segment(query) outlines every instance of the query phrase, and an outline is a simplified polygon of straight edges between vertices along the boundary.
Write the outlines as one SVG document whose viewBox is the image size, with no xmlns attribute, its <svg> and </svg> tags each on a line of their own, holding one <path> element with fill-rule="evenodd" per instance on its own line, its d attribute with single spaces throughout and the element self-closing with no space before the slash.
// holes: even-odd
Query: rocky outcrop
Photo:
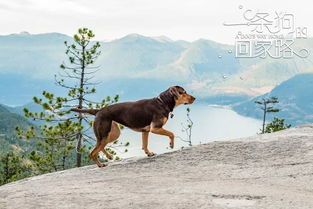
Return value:
<svg viewBox="0 0 313 209">
<path fill-rule="evenodd" d="M 137 208 L 149 209 L 154 208 L 264 208 L 270 209 L 287 208 L 313 208 L 313 124 L 270 134 L 267 134 L 229 141 L 213 142 L 178 151 L 167 153 L 150 158 L 131 158 L 115 163 L 103 168 L 92 166 L 83 167 L 29 178 L 5 185 L 0 188 L 0 208 L 4 209 L 21 208 L 54 208 Z"/>
</svg>

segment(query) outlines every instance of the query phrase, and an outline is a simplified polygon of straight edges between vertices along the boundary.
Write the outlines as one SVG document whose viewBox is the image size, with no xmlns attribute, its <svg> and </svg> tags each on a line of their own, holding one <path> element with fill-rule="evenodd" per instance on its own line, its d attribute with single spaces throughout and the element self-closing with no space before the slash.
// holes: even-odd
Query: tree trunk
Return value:
<svg viewBox="0 0 313 209">
<path fill-rule="evenodd" d="M 267 106 L 265 102 L 264 107 L 263 121 L 262 130 L 262 134 L 264 134 L 265 128 L 265 122 L 266 118 Z"/>
<path fill-rule="evenodd" d="M 85 47 L 83 44 L 82 49 L 82 60 L 81 65 L 82 63 L 81 72 L 80 86 L 79 93 L 79 99 L 78 97 L 79 102 L 78 109 L 82 109 L 83 107 L 83 100 L 84 96 L 83 94 L 84 84 L 84 80 L 85 72 L 84 74 L 85 68 Z M 81 167 L 81 161 L 82 155 L 81 155 L 82 137 L 82 133 L 80 130 L 79 133 L 77 135 L 77 150 L 76 160 L 77 160 L 76 164 L 77 167 Z M 79 121 L 78 121 L 80 126 L 82 125 L 82 121 L 83 117 L 81 113 L 79 113 Z"/>
<path fill-rule="evenodd" d="M 8 183 L 8 181 L 10 177 L 8 176 L 10 175 L 9 172 L 9 155 L 7 155 L 5 159 L 4 174 L 4 183 Z"/>
<path fill-rule="evenodd" d="M 81 167 L 81 156 L 82 158 L 81 151 L 82 136 L 81 131 L 79 134 L 78 132 L 77 139 L 77 148 L 76 152 L 77 150 L 76 157 L 76 165 L 77 167 Z"/>
</svg>

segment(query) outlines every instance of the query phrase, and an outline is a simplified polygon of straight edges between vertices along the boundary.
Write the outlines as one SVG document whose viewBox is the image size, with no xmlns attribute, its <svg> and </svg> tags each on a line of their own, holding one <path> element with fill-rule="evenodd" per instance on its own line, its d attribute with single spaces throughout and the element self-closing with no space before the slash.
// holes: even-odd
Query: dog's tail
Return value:
<svg viewBox="0 0 313 209">
<path fill-rule="evenodd" d="M 88 113 L 86 114 L 96 115 L 99 110 L 100 109 L 83 109 L 74 108 L 70 109 L 71 111 L 81 113 Z"/>
</svg>

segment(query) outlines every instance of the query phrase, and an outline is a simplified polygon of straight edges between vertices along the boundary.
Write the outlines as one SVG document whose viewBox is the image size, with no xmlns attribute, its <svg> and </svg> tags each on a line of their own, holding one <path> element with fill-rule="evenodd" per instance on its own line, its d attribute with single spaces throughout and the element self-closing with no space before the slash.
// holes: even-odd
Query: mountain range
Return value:
<svg viewBox="0 0 313 209">
<path fill-rule="evenodd" d="M 18 126 L 23 129 L 27 129 L 28 127 L 32 125 L 27 119 L 20 115 L 12 112 L 8 110 L 6 106 L 0 105 L 0 150 L 3 151 L 7 151 L 13 149 L 19 149 L 20 151 L 24 151 L 33 145 L 34 145 L 34 142 L 30 142 L 26 140 L 24 140 L 18 139 L 15 133 L 15 128 Z"/>
<path fill-rule="evenodd" d="M 313 72 L 312 64 L 313 58 L 311 54 L 305 59 L 297 57 L 290 59 L 234 58 L 234 46 L 223 44 L 208 40 L 201 39 L 193 42 L 181 41 L 173 41 L 165 37 L 148 37 L 136 34 L 131 34 L 122 38 L 107 42 L 100 42 L 102 53 L 96 64 L 101 66 L 101 70 L 96 74 L 94 81 L 102 83 L 98 86 L 98 93 L 95 99 L 99 100 L 105 96 L 118 94 L 125 100 L 156 96 L 161 91 L 174 84 L 182 85 L 200 99 L 205 100 L 222 97 L 233 97 L 244 98 L 258 96 L 270 91 L 282 82 L 300 73 Z M 60 64 L 66 60 L 64 41 L 72 42 L 72 38 L 66 35 L 57 33 L 37 34 L 31 34 L 25 32 L 18 34 L 4 35 L 0 36 L 0 103 L 12 105 L 21 105 L 31 101 L 32 96 L 39 95 L 43 89 L 60 94 L 64 93 L 64 89 L 55 87 L 54 82 L 54 75 L 60 73 Z M 313 51 L 313 39 L 309 38 L 295 43 L 296 47 L 306 47 L 309 51 Z"/>
<path fill-rule="evenodd" d="M 276 87 L 270 92 L 251 99 L 241 103 L 233 106 L 233 109 L 240 114 L 246 116 L 261 119 L 264 113 L 260 110 L 260 106 L 256 105 L 254 101 L 262 101 L 262 98 L 268 98 L 274 96 L 278 98 L 279 102 L 280 103 L 273 105 L 277 108 L 281 110 L 277 113 L 273 113 L 267 114 L 267 120 L 271 120 L 275 117 L 279 117 L 285 119 L 287 123 L 294 125 L 299 125 L 304 124 L 313 123 L 313 74 L 312 73 L 308 74 L 303 74 L 297 75 L 290 79 L 282 83 Z"/>
<path fill-rule="evenodd" d="M 21 114 L 14 113 L 10 111 L 6 108 L 6 106 L 0 104 L 0 135 L 4 135 L 11 134 L 15 132 L 15 127 L 18 126 L 24 129 L 28 128 L 31 124 L 28 120 L 20 115 Z"/>
<path fill-rule="evenodd" d="M 273 94 L 279 98 L 281 111 L 276 115 L 286 118 L 291 124 L 300 124 L 312 122 L 312 102 L 309 98 L 313 98 L 308 89 L 312 88 L 313 56 L 311 52 L 307 58 L 294 57 L 289 59 L 257 58 L 235 58 L 234 46 L 203 39 L 191 42 L 181 40 L 174 41 L 166 37 L 148 37 L 137 34 L 131 34 L 122 38 L 111 41 L 101 42 L 101 54 L 96 63 L 102 68 L 95 75 L 94 82 L 101 82 L 97 86 L 97 93 L 91 97 L 91 100 L 99 101 L 109 95 L 119 94 L 122 101 L 153 97 L 157 95 L 171 85 L 182 85 L 199 100 L 207 103 L 216 104 L 230 105 L 240 114 L 251 117 L 260 118 L 260 113 L 255 105 L 254 101 Z M 66 35 L 58 33 L 34 34 L 25 33 L 5 35 L 0 36 L 0 103 L 18 107 L 12 108 L 4 107 L 11 112 L 21 114 L 23 105 L 27 104 L 30 109 L 35 108 L 31 102 L 33 96 L 40 96 L 43 89 L 61 96 L 67 93 L 64 89 L 55 85 L 54 80 L 54 75 L 60 72 L 60 64 L 66 60 L 64 41 L 71 43 L 73 39 Z M 309 52 L 313 51 L 313 39 L 309 38 L 295 41 L 295 49 L 306 48 Z"/>
</svg>

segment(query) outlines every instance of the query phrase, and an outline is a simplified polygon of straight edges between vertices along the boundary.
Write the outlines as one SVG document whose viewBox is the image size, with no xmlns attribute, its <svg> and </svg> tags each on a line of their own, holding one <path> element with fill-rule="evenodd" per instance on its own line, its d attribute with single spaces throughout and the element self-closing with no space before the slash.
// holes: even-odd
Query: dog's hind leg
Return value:
<svg viewBox="0 0 313 209">
<path fill-rule="evenodd" d="M 108 138 L 105 140 L 109 142 L 107 143 L 115 142 L 113 141 L 117 140 L 120 135 L 120 130 L 117 123 L 113 121 L 112 122 L 111 129 L 108 135 Z M 108 159 L 112 160 L 113 158 L 106 150 L 104 146 L 102 151 L 103 151 L 104 155 L 105 154 Z"/>
<path fill-rule="evenodd" d="M 111 129 L 112 121 L 108 120 L 98 120 L 96 117 L 94 124 L 93 123 L 94 131 L 95 135 L 97 139 L 96 145 L 90 154 L 90 158 L 95 161 L 96 164 L 100 167 L 104 167 L 105 165 L 104 163 L 100 163 L 98 159 L 98 153 L 103 150 L 106 145 L 107 145 L 109 137 L 109 133 Z"/>
<path fill-rule="evenodd" d="M 99 162 L 98 157 L 99 152 L 104 148 L 102 147 L 105 147 L 107 143 L 106 140 L 107 139 L 103 139 L 100 143 L 97 143 L 95 147 L 90 154 L 90 158 L 95 161 L 95 162 L 98 166 L 99 167 L 104 167 L 107 166 L 103 163 Z"/>
</svg>

